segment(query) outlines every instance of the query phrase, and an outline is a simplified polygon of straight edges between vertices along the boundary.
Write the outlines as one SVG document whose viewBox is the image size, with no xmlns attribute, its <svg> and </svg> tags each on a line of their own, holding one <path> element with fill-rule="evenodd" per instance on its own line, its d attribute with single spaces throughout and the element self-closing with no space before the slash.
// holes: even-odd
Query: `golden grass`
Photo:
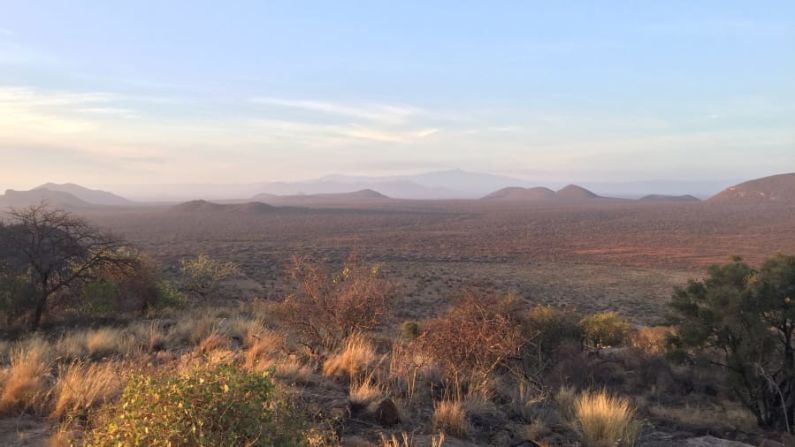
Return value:
<svg viewBox="0 0 795 447">
<path fill-rule="evenodd" d="M 353 405 L 360 406 L 366 406 L 382 397 L 384 393 L 383 389 L 368 378 L 367 379 L 361 380 L 351 384 L 349 391 L 349 400 Z"/>
<path fill-rule="evenodd" d="M 51 417 L 60 419 L 69 416 L 75 416 L 92 408 L 108 401 L 115 397 L 121 392 L 122 382 L 115 364 L 109 362 L 92 364 L 74 363 L 61 368 L 55 387 L 55 401 Z"/>
<path fill-rule="evenodd" d="M 131 338 L 122 330 L 111 328 L 102 328 L 94 330 L 90 330 L 85 333 L 85 344 L 87 353 L 94 358 L 100 358 L 115 355 L 127 355 L 132 351 L 133 345 Z"/>
<path fill-rule="evenodd" d="M 380 433 L 381 442 L 380 447 L 413 447 L 419 444 L 414 440 L 414 435 L 402 432 L 398 438 L 394 433 L 387 437 L 384 433 Z M 441 447 L 445 441 L 445 433 L 440 433 L 437 435 L 433 435 L 431 438 L 429 447 Z"/>
<path fill-rule="evenodd" d="M 371 343 L 360 334 L 355 334 L 346 339 L 341 350 L 328 358 L 324 363 L 322 369 L 325 376 L 329 377 L 333 376 L 337 377 L 346 376 L 352 380 L 357 376 L 365 372 L 370 366 L 374 364 L 377 358 L 375 349 Z"/>
<path fill-rule="evenodd" d="M 227 350 L 230 348 L 230 340 L 228 336 L 217 331 L 213 331 L 198 344 L 198 348 L 201 353 L 208 354 L 216 351 Z"/>
<path fill-rule="evenodd" d="M 251 340 L 245 342 L 249 347 L 245 355 L 244 363 L 244 367 L 249 370 L 261 370 L 265 369 L 273 362 L 274 358 L 280 351 L 283 347 L 285 343 L 285 337 L 273 333 L 263 332 L 258 335 L 251 335 Z"/>
<path fill-rule="evenodd" d="M 466 437 L 469 430 L 469 424 L 467 418 L 467 414 L 464 403 L 460 400 L 445 400 L 437 402 L 434 406 L 434 410 L 432 418 L 433 424 L 435 429 L 458 437 Z"/>
<path fill-rule="evenodd" d="M 639 425 L 634 419 L 635 411 L 628 399 L 610 395 L 604 391 L 597 392 L 585 392 L 578 397 L 574 406 L 574 416 L 585 447 L 613 447 L 617 446 L 630 447 L 635 445 L 639 431 Z"/>
<path fill-rule="evenodd" d="M 134 349 L 135 345 L 133 337 L 125 330 L 105 327 L 97 329 L 80 331 L 64 335 L 55 344 L 55 351 L 58 357 L 70 360 L 77 360 L 88 356 L 97 359 L 116 355 L 121 356 L 129 355 Z"/>
<path fill-rule="evenodd" d="M 4 378 L 0 395 L 0 413 L 7 413 L 15 411 L 30 411 L 43 412 L 49 396 L 49 384 L 47 378 L 51 368 L 51 355 L 49 343 L 39 338 L 33 338 L 12 349 L 10 356 L 10 366 Z"/>
</svg>

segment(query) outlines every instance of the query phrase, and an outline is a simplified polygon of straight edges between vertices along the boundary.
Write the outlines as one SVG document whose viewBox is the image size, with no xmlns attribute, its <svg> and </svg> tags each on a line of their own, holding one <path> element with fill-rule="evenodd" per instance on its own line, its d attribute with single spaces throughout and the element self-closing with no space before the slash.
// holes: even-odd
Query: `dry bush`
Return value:
<svg viewBox="0 0 795 447">
<path fill-rule="evenodd" d="M 55 343 L 54 349 L 57 357 L 70 360 L 77 360 L 89 357 L 96 359 L 112 356 L 125 356 L 130 354 L 136 347 L 135 339 L 128 331 L 114 328 L 90 329 L 72 332 L 64 335 Z"/>
<path fill-rule="evenodd" d="M 115 355 L 119 355 L 123 356 L 129 354 L 133 348 L 133 340 L 122 330 L 111 328 L 101 328 L 94 330 L 90 330 L 85 333 L 85 340 L 86 352 L 93 358 L 101 358 Z"/>
<path fill-rule="evenodd" d="M 523 324 L 519 317 L 520 313 L 515 302 L 511 298 L 481 297 L 468 294 L 443 316 L 428 322 L 422 335 L 416 340 L 419 348 L 438 362 L 450 384 L 458 388 L 466 384 L 482 381 L 501 364 L 509 359 L 518 355 L 526 339 L 523 335 Z"/>
<path fill-rule="evenodd" d="M 206 339 L 209 335 L 218 330 L 217 320 L 210 316 L 201 316 L 197 318 L 186 317 L 178 320 L 168 333 L 167 338 L 167 343 L 173 347 L 181 347 L 185 345 L 194 346 L 198 345 L 202 340 Z"/>
<path fill-rule="evenodd" d="M 70 416 L 76 416 L 112 399 L 120 393 L 123 384 L 117 367 L 114 363 L 106 362 L 93 364 L 75 363 L 61 367 L 55 387 L 55 402 L 51 416 L 58 419 Z"/>
<path fill-rule="evenodd" d="M 635 411 L 627 398 L 612 396 L 604 391 L 582 393 L 577 399 L 574 406 L 574 415 L 577 427 L 582 437 L 583 442 L 586 447 L 630 447 L 635 445 L 639 432 L 639 423 L 634 419 Z"/>
<path fill-rule="evenodd" d="M 26 411 L 43 412 L 49 398 L 50 386 L 48 379 L 51 370 L 50 347 L 43 339 L 33 338 L 12 349 L 10 356 L 10 366 L 4 378 L 0 395 L 0 413 L 5 414 L 17 411 L 22 412 Z"/>
<path fill-rule="evenodd" d="M 167 334 L 162 325 L 155 322 L 139 322 L 128 327 L 128 331 L 133 339 L 136 345 L 145 352 L 159 351 L 164 350 L 167 340 Z"/>
<path fill-rule="evenodd" d="M 327 358 L 323 365 L 323 375 L 328 376 L 347 377 L 352 380 L 364 372 L 377 361 L 377 355 L 373 346 L 365 337 L 360 334 L 353 334 L 345 339 L 343 346 L 339 351 Z"/>
<path fill-rule="evenodd" d="M 244 367 L 249 370 L 263 370 L 271 364 L 274 358 L 283 348 L 286 342 L 284 336 L 275 333 L 263 332 L 255 337 L 251 336 L 250 340 L 245 341 L 248 348 L 245 355 L 244 363 Z"/>
<path fill-rule="evenodd" d="M 288 381 L 305 384 L 311 383 L 314 370 L 311 366 L 303 363 L 295 357 L 273 363 L 274 370 L 274 374 L 277 378 Z"/>
<path fill-rule="evenodd" d="M 441 382 L 441 371 L 434 358 L 417 348 L 415 344 L 407 341 L 399 341 L 392 345 L 385 378 L 392 394 L 403 396 L 410 402 L 414 401 L 418 391 L 431 388 L 433 384 Z M 425 396 L 422 392 L 419 396 Z M 430 392 L 426 394 L 430 397 Z"/>
<path fill-rule="evenodd" d="M 524 379 L 519 379 L 511 391 L 510 398 L 510 407 L 513 412 L 524 420 L 530 420 L 534 415 L 536 406 L 544 401 L 545 396 L 543 391 L 536 385 Z"/>
<path fill-rule="evenodd" d="M 206 354 L 221 350 L 228 350 L 231 345 L 231 341 L 228 336 L 216 330 L 212 332 L 200 342 L 197 348 L 201 353 Z"/>
<path fill-rule="evenodd" d="M 182 286 L 186 291 L 204 299 L 211 297 L 219 292 L 222 282 L 239 274 L 240 270 L 238 265 L 230 262 L 223 262 L 215 260 L 206 255 L 202 254 L 194 258 L 183 259 L 180 264 L 180 270 Z"/>
<path fill-rule="evenodd" d="M 555 401 L 562 416 L 568 421 L 573 422 L 575 419 L 575 408 L 578 396 L 575 388 L 568 386 L 562 386 L 555 395 Z"/>
<path fill-rule="evenodd" d="M 674 334 L 674 328 L 666 326 L 643 326 L 632 331 L 629 336 L 629 342 L 632 347 L 648 355 L 661 355 L 665 353 L 669 337 Z"/>
<path fill-rule="evenodd" d="M 303 343 L 315 352 L 321 347 L 332 351 L 346 338 L 352 334 L 370 331 L 378 328 L 390 317 L 392 308 L 392 288 L 381 276 L 378 266 L 366 267 L 353 260 L 349 260 L 338 273 L 330 273 L 322 267 L 299 258 L 295 258 L 290 277 L 296 282 L 295 292 L 282 303 L 281 312 L 283 319 L 301 338 Z"/>
<path fill-rule="evenodd" d="M 466 437 L 470 429 L 465 406 L 461 400 L 443 400 L 434 404 L 434 412 L 432 418 L 433 424 L 435 429 L 459 437 Z"/>
</svg>

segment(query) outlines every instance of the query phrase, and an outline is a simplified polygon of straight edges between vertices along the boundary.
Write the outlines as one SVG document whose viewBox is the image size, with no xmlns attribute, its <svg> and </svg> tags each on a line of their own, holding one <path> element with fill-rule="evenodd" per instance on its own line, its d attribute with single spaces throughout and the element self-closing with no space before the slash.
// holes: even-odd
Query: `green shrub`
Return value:
<svg viewBox="0 0 795 447">
<path fill-rule="evenodd" d="M 418 323 L 414 321 L 404 321 L 400 327 L 401 335 L 405 338 L 411 340 L 416 339 L 420 334 L 420 327 Z"/>
<path fill-rule="evenodd" d="M 581 344 L 583 337 L 583 332 L 579 322 L 579 316 L 571 310 L 559 309 L 545 305 L 540 305 L 532 308 L 528 313 L 526 320 L 526 330 L 528 337 L 533 339 L 533 345 L 538 349 L 541 356 L 548 359 L 562 344 L 569 343 Z"/>
<path fill-rule="evenodd" d="M 174 282 L 166 280 L 162 280 L 157 283 L 157 298 L 153 307 L 157 309 L 168 308 L 182 308 L 187 302 L 185 295 L 182 293 Z"/>
<path fill-rule="evenodd" d="M 103 422 L 87 434 L 86 446 L 118 446 L 122 445 L 147 446 L 275 446 L 300 444 L 301 432 L 296 416 L 284 402 L 274 398 L 274 386 L 267 372 L 245 372 L 229 365 L 221 365 L 213 367 L 202 367 L 182 376 L 157 378 L 145 376 L 133 377 L 126 387 L 119 402 L 113 406 L 100 418 Z"/>
<path fill-rule="evenodd" d="M 91 316 L 106 316 L 117 310 L 118 295 L 119 295 L 118 287 L 113 282 L 105 280 L 98 280 L 85 285 L 82 291 L 81 302 L 82 311 Z"/>
<path fill-rule="evenodd" d="M 631 327 L 628 321 L 615 312 L 612 311 L 608 312 L 601 312 L 592 314 L 585 317 L 580 321 L 586 340 L 594 347 L 616 346 L 624 344 L 629 336 Z"/>
</svg>

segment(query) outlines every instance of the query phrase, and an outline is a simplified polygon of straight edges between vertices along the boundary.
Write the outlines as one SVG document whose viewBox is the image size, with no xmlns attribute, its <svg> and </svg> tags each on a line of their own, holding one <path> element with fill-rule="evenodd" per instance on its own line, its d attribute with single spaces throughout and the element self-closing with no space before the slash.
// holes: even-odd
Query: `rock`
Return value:
<svg viewBox="0 0 795 447">
<path fill-rule="evenodd" d="M 375 420 L 383 427 L 390 427 L 400 423 L 400 413 L 398 408 L 392 400 L 393 399 L 385 398 L 376 403 L 372 404 L 371 407 L 370 412 Z"/>
<path fill-rule="evenodd" d="M 701 437 L 685 439 L 682 445 L 686 447 L 754 447 L 752 445 L 740 442 L 718 438 L 711 436 L 703 436 Z"/>
</svg>

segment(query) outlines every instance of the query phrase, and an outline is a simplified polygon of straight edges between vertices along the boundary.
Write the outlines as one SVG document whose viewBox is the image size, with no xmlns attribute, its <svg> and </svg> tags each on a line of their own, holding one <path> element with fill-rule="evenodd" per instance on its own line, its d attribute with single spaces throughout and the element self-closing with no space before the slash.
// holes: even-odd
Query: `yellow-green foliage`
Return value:
<svg viewBox="0 0 795 447">
<path fill-rule="evenodd" d="M 274 397 L 274 386 L 267 372 L 246 372 L 229 365 L 220 365 L 213 367 L 202 367 L 182 376 L 158 378 L 143 376 L 133 377 L 125 388 L 119 403 L 110 408 L 102 423 L 87 434 L 85 446 L 151 445 L 179 447 L 184 446 L 274 446 L 298 444 L 301 434 L 297 416 L 288 410 L 288 406 Z"/>
<path fill-rule="evenodd" d="M 587 340 L 594 346 L 617 346 L 623 344 L 627 339 L 631 328 L 628 321 L 614 311 L 597 313 L 586 316 L 580 322 Z"/>
<path fill-rule="evenodd" d="M 580 394 L 574 406 L 574 416 L 585 447 L 629 447 L 634 446 L 637 440 L 639 429 L 639 424 L 634 418 L 635 412 L 628 399 L 609 395 L 604 391 Z"/>
</svg>

